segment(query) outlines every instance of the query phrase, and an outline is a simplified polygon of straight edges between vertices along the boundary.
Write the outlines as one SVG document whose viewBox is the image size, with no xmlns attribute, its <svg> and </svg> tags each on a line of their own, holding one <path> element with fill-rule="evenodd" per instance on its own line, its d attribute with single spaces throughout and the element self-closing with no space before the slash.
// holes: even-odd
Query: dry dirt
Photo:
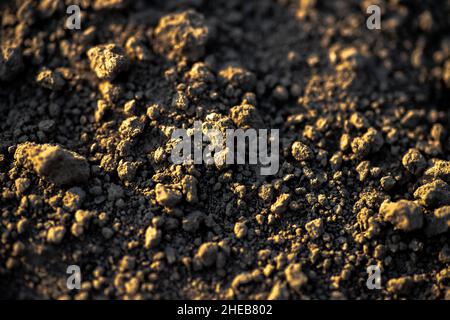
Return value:
<svg viewBox="0 0 450 320">
<path fill-rule="evenodd" d="M 121 0 L 27 1 L 19 0 L 1 3 L 0 108 L 0 298 L 25 299 L 439 299 L 450 298 L 450 134 L 450 1 L 412 1 L 238 0 L 129 1 Z M 276 175 L 261 176 L 256 165 L 173 165 L 169 157 L 174 144 L 169 135 L 176 128 L 190 128 L 197 119 L 217 128 L 275 128 L 280 130 L 280 169 Z M 381 31 L 366 29 L 366 7 L 377 3 L 382 9 Z M 81 5 L 81 30 L 65 29 L 67 5 Z M 82 290 L 69 290 L 66 286 L 68 265 L 79 265 L 82 276 Z M 381 289 L 368 290 L 366 283 L 370 264 L 381 269 Z"/>
</svg>

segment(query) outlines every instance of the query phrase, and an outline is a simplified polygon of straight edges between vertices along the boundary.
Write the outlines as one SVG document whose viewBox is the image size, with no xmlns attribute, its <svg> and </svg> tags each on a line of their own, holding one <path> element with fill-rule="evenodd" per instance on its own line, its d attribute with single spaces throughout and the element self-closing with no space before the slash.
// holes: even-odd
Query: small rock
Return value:
<svg viewBox="0 0 450 320">
<path fill-rule="evenodd" d="M 370 162 L 368 161 L 363 161 L 357 165 L 356 170 L 358 174 L 359 178 L 360 181 L 362 182 L 366 180 L 370 175 Z"/>
<path fill-rule="evenodd" d="M 22 49 L 18 46 L 9 45 L 2 46 L 0 54 L 0 81 L 10 81 L 22 71 L 24 67 L 22 53 Z"/>
<path fill-rule="evenodd" d="M 83 235 L 84 231 L 84 226 L 80 223 L 73 223 L 70 229 L 73 236 L 74 235 L 76 237 L 81 237 Z"/>
<path fill-rule="evenodd" d="M 195 258 L 199 263 L 205 267 L 209 267 L 216 263 L 216 261 L 218 253 L 219 246 L 215 243 L 211 242 L 206 242 L 208 243 L 203 243 L 199 248 L 195 256 Z"/>
<path fill-rule="evenodd" d="M 181 183 L 183 191 L 183 193 L 185 196 L 187 202 L 190 203 L 196 203 L 198 200 L 197 188 L 198 182 L 196 178 L 195 177 L 190 175 L 186 175 L 183 179 Z"/>
<path fill-rule="evenodd" d="M 99 85 L 99 89 L 102 95 L 103 99 L 112 104 L 118 102 L 121 98 L 123 94 L 123 89 L 120 85 L 111 83 L 112 82 L 106 81 L 102 81 Z"/>
<path fill-rule="evenodd" d="M 119 46 L 115 44 L 106 44 L 102 45 L 99 45 L 88 50 L 87 55 L 89 59 L 91 68 L 96 74 L 99 79 L 104 80 L 112 81 L 119 73 L 129 70 L 130 62 L 124 50 Z"/>
<path fill-rule="evenodd" d="M 16 193 L 19 195 L 23 195 L 26 190 L 30 187 L 31 183 L 31 181 L 27 178 L 19 178 L 15 180 Z"/>
<path fill-rule="evenodd" d="M 414 193 L 414 197 L 419 200 L 420 203 L 428 208 L 436 208 L 441 206 L 450 205 L 450 185 L 439 179 L 424 185 L 418 188 Z"/>
<path fill-rule="evenodd" d="M 423 156 L 417 149 L 409 149 L 407 153 L 403 156 L 402 161 L 403 166 L 411 173 L 415 175 L 418 175 L 423 172 L 427 165 L 426 159 Z"/>
<path fill-rule="evenodd" d="M 438 258 L 440 262 L 448 264 L 449 262 L 450 264 L 450 246 L 447 244 L 445 244 L 439 253 L 439 254 Z"/>
<path fill-rule="evenodd" d="M 203 62 L 198 62 L 194 64 L 193 64 L 192 68 L 185 74 L 186 79 L 190 83 L 200 83 L 198 82 L 207 83 L 213 83 L 215 79 L 215 78 L 214 74 L 210 71 L 209 67 Z"/>
<path fill-rule="evenodd" d="M 236 238 L 240 239 L 244 238 L 247 234 L 248 229 L 245 223 L 243 222 L 237 222 L 234 227 L 234 233 L 236 237 Z"/>
<path fill-rule="evenodd" d="M 18 145 L 14 157 L 16 162 L 33 168 L 40 177 L 59 186 L 76 184 L 85 182 L 89 179 L 90 173 L 90 168 L 85 158 L 74 152 L 65 149 L 57 145 L 44 144 L 40 145 L 28 142 Z"/>
<path fill-rule="evenodd" d="M 305 161 L 310 160 L 314 158 L 314 154 L 310 147 L 303 143 L 299 141 L 297 141 L 292 144 L 291 151 L 293 157 L 298 161 Z"/>
<path fill-rule="evenodd" d="M 243 272 L 234 277 L 234 278 L 231 283 L 231 288 L 232 288 L 234 292 L 238 293 L 241 287 L 246 285 L 250 283 L 253 279 L 253 278 L 250 272 Z"/>
<path fill-rule="evenodd" d="M 356 112 L 352 114 L 349 121 L 352 126 L 359 130 L 369 127 L 369 123 L 366 117 L 365 117 L 361 114 L 358 112 Z"/>
<path fill-rule="evenodd" d="M 419 205 L 412 201 L 406 200 L 401 200 L 396 202 L 392 202 L 386 201 L 381 204 L 379 211 L 380 214 L 383 219 L 393 224 L 396 229 L 404 231 L 411 231 L 422 228 L 423 223 L 423 216 L 422 209 Z"/>
<path fill-rule="evenodd" d="M 274 286 L 273 286 L 269 295 L 267 298 L 269 300 L 285 300 L 289 299 L 289 292 L 287 288 L 285 283 L 280 282 L 276 282 Z"/>
<path fill-rule="evenodd" d="M 101 99 L 100 98 L 97 102 L 97 103 L 94 115 L 94 119 L 97 123 L 104 119 L 105 116 L 110 108 L 110 107 L 105 100 Z"/>
<path fill-rule="evenodd" d="M 406 276 L 398 278 L 392 279 L 390 279 L 387 283 L 387 291 L 391 293 L 403 295 L 401 294 L 408 294 L 411 290 L 414 284 L 414 282 L 411 277 L 407 276 Z"/>
<path fill-rule="evenodd" d="M 284 271 L 286 279 L 290 287 L 294 290 L 298 292 L 306 285 L 308 281 L 308 277 L 301 271 L 301 265 L 297 263 L 293 263 L 288 266 Z"/>
<path fill-rule="evenodd" d="M 149 106 L 148 105 L 146 112 L 147 117 L 151 120 L 156 120 L 160 117 L 161 111 L 160 111 L 161 109 L 159 105 L 157 104 L 153 104 Z"/>
<path fill-rule="evenodd" d="M 202 212 L 198 211 L 194 211 L 187 216 L 183 218 L 182 223 L 182 227 L 185 231 L 193 233 L 197 231 L 199 228 L 201 223 L 204 219 L 204 215 Z"/>
<path fill-rule="evenodd" d="M 124 191 L 120 185 L 112 184 L 111 184 L 108 189 L 108 199 L 109 201 L 113 201 L 117 199 L 121 199 L 124 195 Z"/>
<path fill-rule="evenodd" d="M 135 116 L 137 112 L 137 103 L 135 99 L 133 99 L 125 103 L 124 108 L 124 113 L 128 116 Z"/>
<path fill-rule="evenodd" d="M 425 177 L 430 178 L 434 180 L 437 179 L 441 179 L 447 182 L 448 183 L 450 183 L 450 161 L 446 161 L 438 159 L 437 160 L 433 160 L 433 166 L 426 170 L 424 174 Z"/>
<path fill-rule="evenodd" d="M 53 120 L 43 120 L 39 122 L 38 126 L 39 130 L 40 130 L 45 133 L 49 133 L 50 132 L 54 129 L 55 125 L 55 121 Z"/>
<path fill-rule="evenodd" d="M 387 191 L 391 190 L 395 185 L 396 184 L 396 180 L 393 177 L 389 176 L 385 176 L 380 179 L 380 183 L 383 189 Z"/>
<path fill-rule="evenodd" d="M 162 236 L 162 232 L 154 227 L 150 226 L 149 226 L 146 231 L 145 236 L 145 248 L 150 249 L 155 247 L 160 243 Z"/>
<path fill-rule="evenodd" d="M 422 119 L 425 113 L 421 110 L 408 110 L 401 120 L 401 124 L 409 128 L 414 128 L 419 124 Z"/>
<path fill-rule="evenodd" d="M 363 158 L 369 155 L 369 154 L 378 152 L 384 144 L 384 140 L 380 132 L 373 128 L 369 128 L 367 132 L 361 137 L 356 137 L 351 143 L 351 147 L 354 154 L 356 154 L 359 158 Z"/>
<path fill-rule="evenodd" d="M 64 226 L 56 226 L 49 228 L 49 229 L 47 233 L 47 242 L 54 244 L 60 244 L 64 236 L 66 231 Z"/>
<path fill-rule="evenodd" d="M 179 203 L 182 199 L 182 195 L 180 191 L 175 189 L 173 189 L 158 183 L 155 188 L 156 197 L 156 201 L 161 205 L 167 207 L 172 207 Z"/>
<path fill-rule="evenodd" d="M 285 87 L 281 85 L 277 85 L 274 89 L 272 95 L 277 101 L 284 102 L 288 100 L 289 98 L 289 93 Z"/>
<path fill-rule="evenodd" d="M 56 91 L 61 90 L 65 84 L 65 80 L 59 72 L 55 70 L 51 70 L 44 68 L 38 74 L 36 78 L 37 83 L 41 86 L 48 89 Z"/>
<path fill-rule="evenodd" d="M 125 138 L 133 139 L 141 135 L 144 130 L 145 124 L 145 118 L 139 118 L 135 116 L 132 116 L 132 117 L 125 119 L 122 123 L 119 128 L 119 132 L 122 137 Z"/>
<path fill-rule="evenodd" d="M 425 234 L 429 237 L 435 236 L 443 233 L 447 232 L 450 225 L 450 206 L 446 206 L 435 210 L 433 215 L 428 217 L 427 221 L 427 225 L 425 229 Z"/>
<path fill-rule="evenodd" d="M 136 262 L 136 258 L 131 256 L 125 255 L 121 260 L 119 264 L 119 270 L 123 272 L 126 271 L 131 271 L 135 269 Z"/>
<path fill-rule="evenodd" d="M 286 193 L 285 193 L 279 196 L 274 204 L 271 205 L 270 211 L 275 214 L 281 214 L 285 212 L 289 204 L 290 198 L 290 194 Z"/>
<path fill-rule="evenodd" d="M 102 234 L 105 239 L 109 239 L 113 236 L 114 232 L 112 229 L 105 227 L 103 227 L 101 233 L 102 231 Z"/>
<path fill-rule="evenodd" d="M 343 157 L 341 151 L 337 151 L 330 159 L 329 162 L 331 166 L 334 171 L 339 170 L 342 164 Z"/>
<path fill-rule="evenodd" d="M 125 49 L 130 58 L 135 60 L 142 61 L 146 61 L 150 60 L 151 55 L 149 50 L 146 45 L 145 45 L 143 40 L 135 36 L 131 36 L 127 41 L 125 47 Z"/>
<path fill-rule="evenodd" d="M 264 127 L 263 121 L 257 110 L 254 106 L 247 104 L 243 104 L 235 106 L 230 109 L 230 117 L 237 127 L 244 129 L 251 128 L 255 128 L 255 129 Z"/>
<path fill-rule="evenodd" d="M 81 188 L 77 187 L 73 187 L 66 192 L 64 197 L 63 200 L 63 208 L 68 211 L 70 212 L 74 212 L 79 209 L 84 200 L 86 195 L 84 191 Z"/>
<path fill-rule="evenodd" d="M 229 84 L 235 88 L 240 88 L 245 91 L 252 91 L 256 84 L 256 76 L 251 72 L 243 68 L 235 66 L 227 66 L 227 67 L 219 71 L 218 78 L 220 82 L 224 85 Z"/>
<path fill-rule="evenodd" d="M 321 218 L 318 218 L 306 223 L 305 228 L 312 239 L 316 239 L 320 237 L 324 231 L 323 222 Z"/>
<path fill-rule="evenodd" d="M 132 181 L 134 178 L 136 174 L 137 169 L 137 165 L 133 162 L 120 160 L 117 168 L 117 172 L 120 179 L 124 181 Z"/>
<path fill-rule="evenodd" d="M 179 13 L 170 14 L 162 17 L 154 31 L 154 36 L 153 47 L 156 52 L 166 57 L 170 60 L 179 60 L 184 58 L 190 61 L 195 61 L 202 57 L 204 53 L 209 31 L 204 18 L 201 14 L 193 10 L 189 10 Z"/>
<path fill-rule="evenodd" d="M 448 89 L 449 87 L 450 89 L 450 59 L 448 60 L 447 60 L 443 68 L 442 78 Z"/>
<path fill-rule="evenodd" d="M 126 0 L 93 0 L 93 1 L 92 5 L 95 10 L 106 10 L 117 9 L 121 9 L 125 7 L 127 2 Z"/>
</svg>

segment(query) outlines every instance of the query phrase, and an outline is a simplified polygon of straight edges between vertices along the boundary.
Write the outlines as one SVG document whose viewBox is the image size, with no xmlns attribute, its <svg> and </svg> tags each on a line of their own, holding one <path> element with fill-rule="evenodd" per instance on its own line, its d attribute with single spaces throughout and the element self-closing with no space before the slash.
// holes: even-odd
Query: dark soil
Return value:
<svg viewBox="0 0 450 320">
<path fill-rule="evenodd" d="M 222 0 L 144 1 L 56 0 L 30 1 L 17 0 L 1 4 L 0 109 L 0 297 L 19 299 L 221 299 L 450 299 L 450 103 L 450 1 L 428 1 Z M 259 127 L 280 129 L 280 169 L 276 175 L 261 176 L 256 165 L 174 165 L 170 160 L 172 130 L 191 127 L 198 120 L 221 129 Z M 366 8 L 373 3 L 382 7 L 381 30 L 368 30 Z M 82 276 L 82 290 L 69 290 L 66 285 L 68 265 L 79 265 Z M 66 30 L 67 6 L 81 5 L 81 30 Z M 370 264 L 381 268 L 381 289 L 368 290 L 366 283 Z"/>
</svg>

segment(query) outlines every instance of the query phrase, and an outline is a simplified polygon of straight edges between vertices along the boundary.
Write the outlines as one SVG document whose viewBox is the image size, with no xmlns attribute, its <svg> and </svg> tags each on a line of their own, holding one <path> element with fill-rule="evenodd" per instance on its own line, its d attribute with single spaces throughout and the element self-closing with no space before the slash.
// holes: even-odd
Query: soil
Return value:
<svg viewBox="0 0 450 320">
<path fill-rule="evenodd" d="M 130 1 L 120 0 L 28 1 L 18 0 L 1 3 L 0 110 L 0 298 L 8 299 L 450 299 L 450 104 L 450 1 L 414 1 L 234 0 Z M 264 128 L 280 130 L 280 168 L 277 174 L 262 176 L 257 165 L 177 165 L 170 162 L 171 134 L 175 128 L 191 128 L 196 120 L 217 128 Z M 366 8 L 373 3 L 381 7 L 381 30 L 366 28 Z M 75 4 L 81 7 L 81 29 L 66 29 L 67 6 Z M 66 285 L 69 265 L 79 265 L 82 277 L 81 290 L 70 290 Z M 376 265 L 381 273 L 381 289 L 368 289 L 368 267 Z"/>
</svg>

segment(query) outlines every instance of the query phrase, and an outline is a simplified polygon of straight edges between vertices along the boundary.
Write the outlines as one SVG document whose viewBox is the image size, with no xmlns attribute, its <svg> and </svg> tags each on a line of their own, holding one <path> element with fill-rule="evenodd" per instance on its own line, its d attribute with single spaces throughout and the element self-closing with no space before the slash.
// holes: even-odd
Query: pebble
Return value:
<svg viewBox="0 0 450 320">
<path fill-rule="evenodd" d="M 65 227 L 63 226 L 56 226 L 49 228 L 49 229 L 47 233 L 47 242 L 54 244 L 60 244 L 66 232 Z"/>
<path fill-rule="evenodd" d="M 72 185 L 86 182 L 90 176 L 90 169 L 87 160 L 82 156 L 72 151 L 63 148 L 57 145 L 44 144 L 40 145 L 27 142 L 18 146 L 15 153 L 14 158 L 17 163 L 32 166 L 38 176 L 58 186 Z"/>
<path fill-rule="evenodd" d="M 111 43 L 96 46 L 92 48 L 87 51 L 87 55 L 90 62 L 90 67 L 95 73 L 99 79 L 104 80 L 112 81 L 122 72 L 127 71 L 130 65 L 130 61 L 125 52 L 121 47 L 115 44 Z"/>
<path fill-rule="evenodd" d="M 379 211 L 380 214 L 383 219 L 393 224 L 396 229 L 408 232 L 422 228 L 423 222 L 423 216 L 422 209 L 419 205 L 412 201 L 406 200 L 400 200 L 396 202 L 392 202 L 386 201 L 381 204 Z"/>
</svg>

